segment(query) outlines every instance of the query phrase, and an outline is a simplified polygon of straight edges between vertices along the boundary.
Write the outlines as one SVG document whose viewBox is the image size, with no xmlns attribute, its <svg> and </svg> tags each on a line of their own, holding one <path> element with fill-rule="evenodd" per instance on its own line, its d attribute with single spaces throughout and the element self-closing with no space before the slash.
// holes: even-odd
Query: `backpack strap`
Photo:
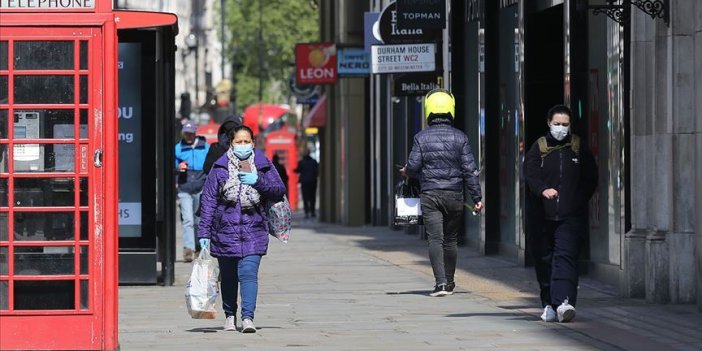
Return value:
<svg viewBox="0 0 702 351">
<path fill-rule="evenodd" d="M 539 148 L 541 159 L 542 160 L 541 165 L 543 168 L 543 162 L 545 157 L 552 152 L 568 147 L 569 147 L 575 152 L 576 156 L 580 156 L 579 155 L 581 140 L 579 136 L 572 134 L 571 137 L 571 141 L 562 145 L 552 146 L 548 146 L 547 142 L 546 137 L 540 137 L 537 141 Z"/>
<path fill-rule="evenodd" d="M 571 137 L 571 149 L 575 152 L 576 156 L 579 156 L 580 147 L 581 141 L 580 137 L 574 134 L 572 134 Z"/>
</svg>

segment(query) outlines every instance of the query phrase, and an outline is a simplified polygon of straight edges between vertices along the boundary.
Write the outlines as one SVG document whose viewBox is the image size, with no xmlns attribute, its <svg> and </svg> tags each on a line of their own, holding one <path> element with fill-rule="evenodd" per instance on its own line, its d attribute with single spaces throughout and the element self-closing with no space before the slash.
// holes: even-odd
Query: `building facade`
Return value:
<svg viewBox="0 0 702 351">
<path fill-rule="evenodd" d="M 479 252 L 504 256 L 524 264 L 530 263 L 523 226 L 524 184 L 521 173 L 522 157 L 534 141 L 547 131 L 546 112 L 554 104 L 565 103 L 574 111 L 574 129 L 592 150 L 599 167 L 599 188 L 590 203 L 588 244 L 582 255 L 582 273 L 618 287 L 623 295 L 655 302 L 702 303 L 702 237 L 702 188 L 702 2 L 691 0 L 670 1 L 667 17 L 652 17 L 633 5 L 623 7 L 624 14 L 630 14 L 630 23 L 620 24 L 591 8 L 597 1 L 570 0 L 446 1 L 450 12 L 450 55 L 447 85 L 458 99 L 456 125 L 468 135 L 479 163 L 486 207 L 483 217 L 466 216 L 464 241 Z M 393 214 L 393 186 L 400 178 L 394 166 L 405 162 L 413 135 L 423 127 L 422 98 L 393 96 L 394 75 L 373 75 L 362 80 L 327 87 L 330 98 L 327 124 L 322 133 L 322 220 L 353 225 L 390 225 Z M 361 43 L 363 12 L 381 12 L 391 1 L 372 0 L 364 10 L 349 1 L 320 1 L 322 41 Z"/>
</svg>

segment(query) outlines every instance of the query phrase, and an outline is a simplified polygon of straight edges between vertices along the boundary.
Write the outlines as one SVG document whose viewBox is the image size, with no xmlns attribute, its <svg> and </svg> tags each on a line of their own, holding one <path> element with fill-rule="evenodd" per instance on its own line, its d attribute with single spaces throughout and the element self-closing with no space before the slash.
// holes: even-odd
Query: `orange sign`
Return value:
<svg viewBox="0 0 702 351">
<path fill-rule="evenodd" d="M 296 78 L 298 84 L 334 84 L 337 80 L 337 66 L 336 45 L 333 43 L 298 43 L 295 50 L 296 64 Z"/>
</svg>

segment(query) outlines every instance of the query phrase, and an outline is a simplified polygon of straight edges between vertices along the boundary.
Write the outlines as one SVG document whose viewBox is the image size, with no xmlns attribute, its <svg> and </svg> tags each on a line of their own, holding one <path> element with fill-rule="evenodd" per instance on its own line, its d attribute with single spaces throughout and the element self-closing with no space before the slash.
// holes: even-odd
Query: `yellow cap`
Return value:
<svg viewBox="0 0 702 351">
<path fill-rule="evenodd" d="M 451 118 L 453 119 L 455 115 L 455 100 L 452 94 L 448 90 L 438 88 L 431 91 L 426 95 L 425 100 L 425 118 L 429 118 L 431 114 L 450 114 Z"/>
</svg>

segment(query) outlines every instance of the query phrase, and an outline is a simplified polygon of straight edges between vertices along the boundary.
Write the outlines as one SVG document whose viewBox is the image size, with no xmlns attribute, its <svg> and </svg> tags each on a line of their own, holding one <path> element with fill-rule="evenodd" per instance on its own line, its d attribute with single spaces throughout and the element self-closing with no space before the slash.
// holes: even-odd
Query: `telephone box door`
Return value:
<svg viewBox="0 0 702 351">
<path fill-rule="evenodd" d="M 65 28 L 3 27 L 0 33 L 0 349 L 104 349 L 116 340 L 106 340 L 105 331 L 113 322 L 104 316 L 115 312 L 117 303 L 112 306 L 105 302 L 116 296 L 114 278 L 109 271 L 116 262 L 105 259 L 110 256 L 109 231 L 105 230 L 104 185 L 102 152 L 104 148 L 103 104 L 110 89 L 106 89 L 104 79 L 110 79 L 110 74 L 103 71 L 105 51 L 112 51 L 102 40 L 102 27 Z"/>
</svg>

